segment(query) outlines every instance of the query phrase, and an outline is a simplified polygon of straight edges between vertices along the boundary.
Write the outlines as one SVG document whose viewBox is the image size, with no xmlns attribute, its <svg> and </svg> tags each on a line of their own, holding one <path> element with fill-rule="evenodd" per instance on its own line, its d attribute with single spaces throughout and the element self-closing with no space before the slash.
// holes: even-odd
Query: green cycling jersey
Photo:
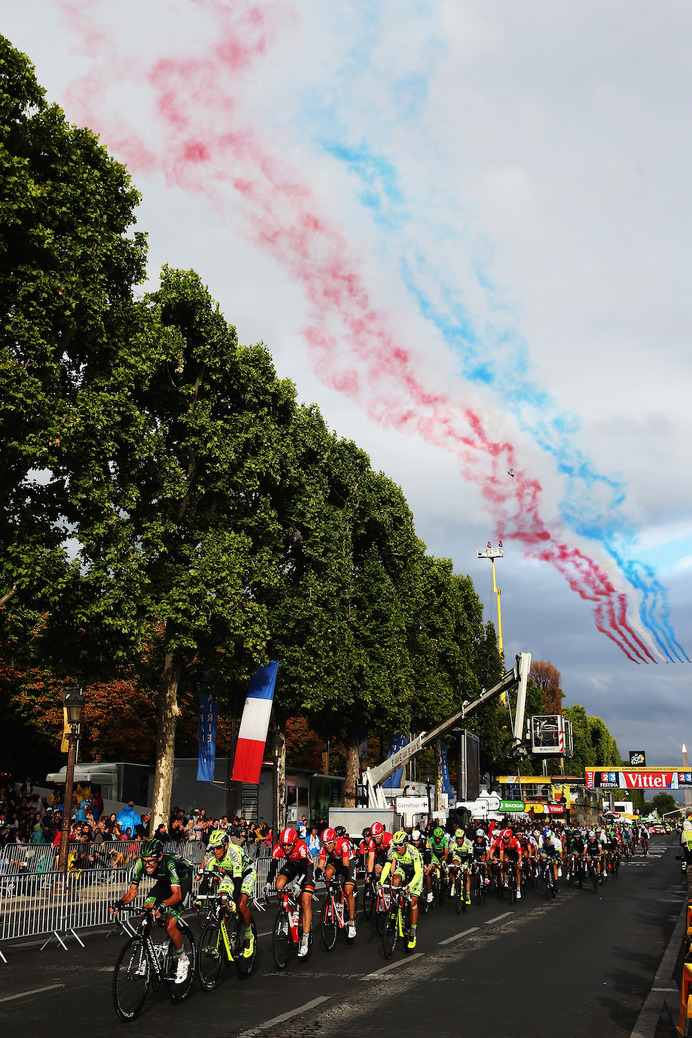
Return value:
<svg viewBox="0 0 692 1038">
<path fill-rule="evenodd" d="M 158 863 L 154 873 L 146 873 L 141 858 L 136 859 L 130 882 L 137 887 L 144 876 L 153 881 L 165 880 L 173 886 L 180 886 L 182 882 L 189 878 L 192 868 L 191 864 L 184 859 L 170 853 L 164 853 Z"/>
</svg>

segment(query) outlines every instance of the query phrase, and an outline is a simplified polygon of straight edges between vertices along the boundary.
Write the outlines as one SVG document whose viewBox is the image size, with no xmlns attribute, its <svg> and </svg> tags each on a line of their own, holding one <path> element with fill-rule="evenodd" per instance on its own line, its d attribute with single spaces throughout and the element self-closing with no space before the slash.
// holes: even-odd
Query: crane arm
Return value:
<svg viewBox="0 0 692 1038">
<path fill-rule="evenodd" d="M 531 653 L 518 653 L 514 667 L 505 673 L 502 679 L 488 690 L 483 690 L 480 695 L 471 701 L 465 700 L 459 709 L 430 731 L 421 733 L 404 747 L 397 751 L 378 766 L 368 769 L 365 775 L 371 802 L 376 788 L 399 768 L 428 745 L 474 714 L 479 709 L 516 685 L 518 685 L 517 705 L 513 730 L 513 747 L 514 755 L 520 755 L 523 748 L 523 733 L 527 683 L 531 662 Z M 372 806 L 380 806 L 380 797 L 374 797 L 379 802 Z"/>
</svg>

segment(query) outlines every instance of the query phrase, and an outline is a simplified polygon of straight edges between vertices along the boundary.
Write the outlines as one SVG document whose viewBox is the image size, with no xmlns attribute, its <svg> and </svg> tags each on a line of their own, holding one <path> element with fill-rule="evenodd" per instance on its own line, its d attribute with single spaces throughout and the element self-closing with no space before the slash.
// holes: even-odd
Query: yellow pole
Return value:
<svg viewBox="0 0 692 1038">
<path fill-rule="evenodd" d="M 493 581 L 493 588 L 497 598 L 498 620 L 498 646 L 500 655 L 504 664 L 503 642 L 502 637 L 501 614 L 500 598 L 501 592 L 496 584 L 495 565 L 494 558 L 491 557 L 491 562 Z M 503 699 L 505 698 L 503 693 Z"/>
</svg>

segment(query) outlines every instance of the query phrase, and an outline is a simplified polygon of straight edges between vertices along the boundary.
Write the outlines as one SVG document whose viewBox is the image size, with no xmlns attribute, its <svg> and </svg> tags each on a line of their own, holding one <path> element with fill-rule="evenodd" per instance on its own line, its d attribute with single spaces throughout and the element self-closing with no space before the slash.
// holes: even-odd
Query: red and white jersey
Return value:
<svg viewBox="0 0 692 1038">
<path fill-rule="evenodd" d="M 392 834 L 386 831 L 382 834 L 382 838 L 379 843 L 372 837 L 370 838 L 368 846 L 368 852 L 376 855 L 379 853 L 386 853 L 388 852 L 392 842 Z"/>
<path fill-rule="evenodd" d="M 499 844 L 503 851 L 504 855 L 511 854 L 518 854 L 521 850 L 521 844 L 514 836 L 508 841 L 499 840 Z"/>
<path fill-rule="evenodd" d="M 343 863 L 344 856 L 349 860 L 353 857 L 353 848 L 351 842 L 347 837 L 337 838 L 333 851 L 328 851 L 327 847 L 323 846 L 320 852 L 318 863 L 318 867 L 323 868 L 324 864 L 328 859 L 331 864 Z"/>
<path fill-rule="evenodd" d="M 291 854 L 287 855 L 282 845 L 277 843 L 272 852 L 272 858 L 278 860 L 284 858 L 293 863 L 312 862 L 312 856 L 305 841 L 298 839 L 294 845 Z"/>
</svg>

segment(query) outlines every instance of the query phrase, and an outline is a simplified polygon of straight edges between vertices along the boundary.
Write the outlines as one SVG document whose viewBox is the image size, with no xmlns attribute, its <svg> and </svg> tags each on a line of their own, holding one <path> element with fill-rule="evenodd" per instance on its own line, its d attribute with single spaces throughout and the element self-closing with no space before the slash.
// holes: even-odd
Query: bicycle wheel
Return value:
<svg viewBox="0 0 692 1038">
<path fill-rule="evenodd" d="M 238 932 L 236 942 L 236 954 L 234 959 L 238 975 L 241 979 L 245 979 L 250 976 L 253 970 L 257 954 L 257 931 L 254 919 L 251 919 L 251 929 L 253 937 L 253 949 L 251 955 L 245 957 L 243 948 L 244 940 L 244 927 L 241 921 L 239 925 L 243 933 L 243 940 Z"/>
<path fill-rule="evenodd" d="M 142 937 L 134 936 L 129 939 L 121 950 L 114 969 L 112 991 L 115 1010 L 122 1021 L 127 1022 L 135 1018 L 141 1010 L 148 991 L 151 968 Z"/>
<path fill-rule="evenodd" d="M 464 879 L 463 872 L 460 871 L 455 880 L 453 901 L 456 914 L 459 915 L 463 907 L 465 912 L 465 902 Z"/>
<path fill-rule="evenodd" d="M 551 887 L 553 882 L 553 878 L 551 868 L 549 864 L 545 870 L 545 893 L 546 899 L 550 899 L 551 895 Z"/>
<path fill-rule="evenodd" d="M 411 924 L 411 904 L 407 902 L 401 909 L 402 924 L 404 948 L 406 953 L 409 954 L 414 950 L 409 947 L 409 939 Z"/>
<path fill-rule="evenodd" d="M 593 891 L 596 895 L 598 892 L 598 887 L 599 883 L 597 870 L 593 864 L 590 867 L 592 881 Z"/>
<path fill-rule="evenodd" d="M 206 991 L 212 991 L 218 982 L 226 953 L 220 927 L 217 921 L 213 918 L 205 927 L 202 933 L 199 944 L 197 968 L 198 976 L 202 989 Z"/>
<path fill-rule="evenodd" d="M 279 970 L 285 970 L 289 959 L 292 940 L 290 932 L 289 920 L 288 915 L 284 909 L 280 908 L 275 920 L 273 931 L 273 954 L 275 967 Z"/>
<path fill-rule="evenodd" d="M 187 999 L 192 991 L 197 970 L 197 962 L 196 945 L 190 928 L 183 919 L 179 919 L 177 923 L 183 942 L 183 950 L 189 961 L 189 967 L 186 979 L 182 982 L 168 981 L 170 1000 L 175 1004 L 181 1003 Z M 172 953 L 172 943 L 169 947 L 169 968 L 175 961 L 176 956 Z M 172 975 L 168 971 L 167 976 Z"/>
<path fill-rule="evenodd" d="M 333 897 L 329 896 L 325 904 L 324 911 L 321 923 L 321 931 L 322 945 L 325 951 L 329 952 L 335 947 L 338 928 L 338 924 Z"/>
<path fill-rule="evenodd" d="M 376 927 L 379 935 L 381 936 L 385 933 L 386 918 L 389 906 L 388 902 L 391 895 L 385 895 L 383 892 L 378 897 L 378 903 L 375 910 L 375 915 Z"/>
<path fill-rule="evenodd" d="M 399 911 L 397 907 L 391 906 L 384 915 L 383 946 L 384 954 L 387 959 L 392 959 L 397 941 L 398 935 Z"/>
<path fill-rule="evenodd" d="M 433 895 L 433 899 L 431 903 L 432 906 L 438 905 L 441 901 L 440 890 L 440 879 L 438 871 L 435 869 L 433 872 L 431 882 L 431 888 Z"/>
<path fill-rule="evenodd" d="M 373 892 L 372 883 L 366 882 L 363 888 L 363 913 L 366 919 L 370 919 L 372 916 L 375 898 Z"/>
</svg>

